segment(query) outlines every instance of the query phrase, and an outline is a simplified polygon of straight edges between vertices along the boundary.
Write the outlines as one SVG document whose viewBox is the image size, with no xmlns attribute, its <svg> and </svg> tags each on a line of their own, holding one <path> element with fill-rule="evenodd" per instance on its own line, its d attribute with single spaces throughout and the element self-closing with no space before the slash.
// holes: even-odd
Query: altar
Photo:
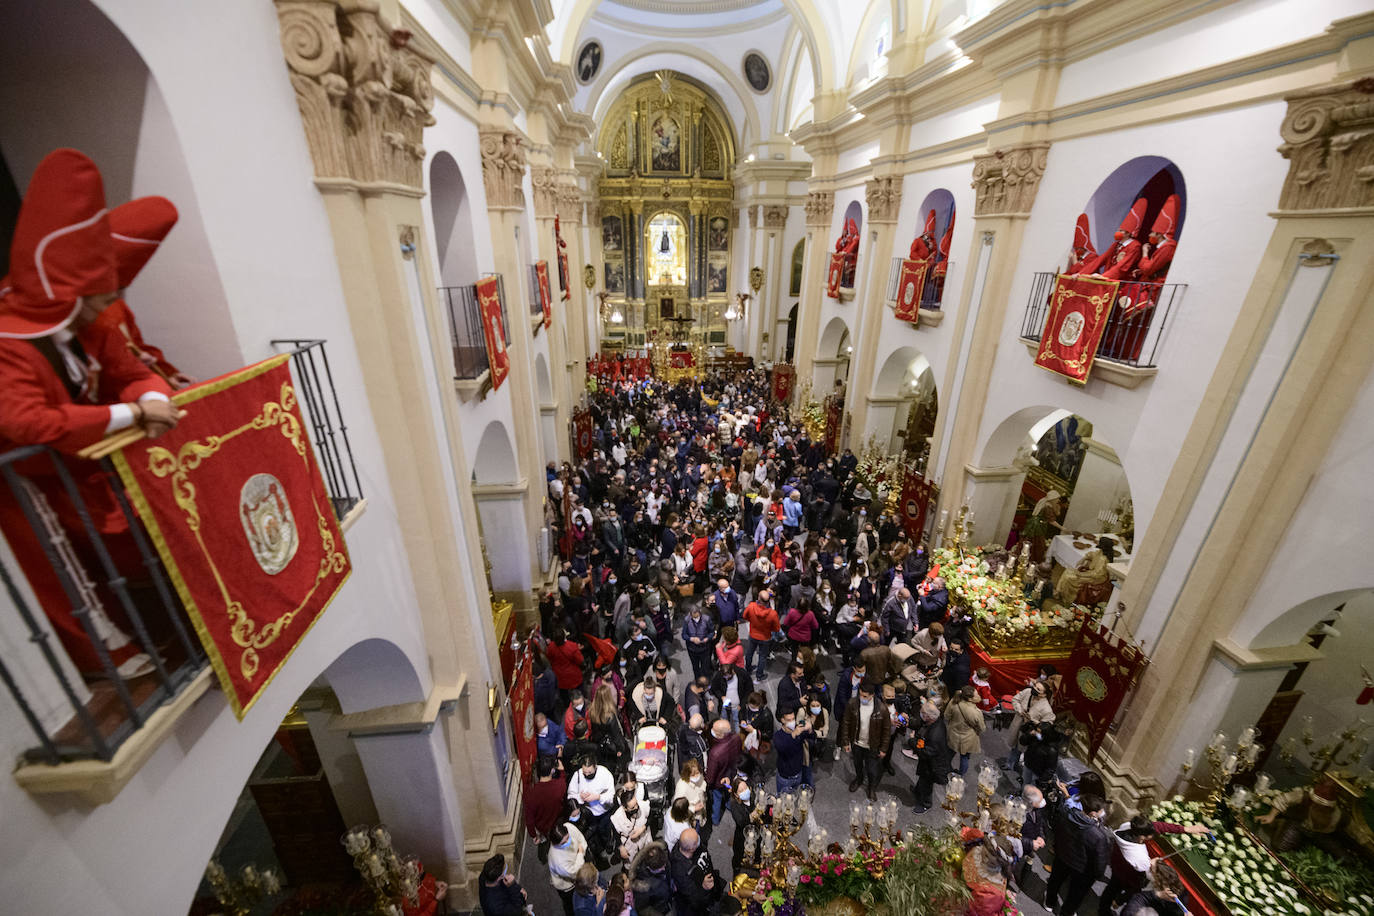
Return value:
<svg viewBox="0 0 1374 916">
<path fill-rule="evenodd" d="M 1051 540 L 1049 548 L 1049 557 L 1066 569 L 1075 569 L 1091 550 L 1095 549 L 1102 538 L 1110 539 L 1115 545 L 1115 563 L 1128 563 L 1132 556 L 1120 535 L 1108 533 L 1092 534 L 1073 532 L 1055 536 Z"/>
</svg>

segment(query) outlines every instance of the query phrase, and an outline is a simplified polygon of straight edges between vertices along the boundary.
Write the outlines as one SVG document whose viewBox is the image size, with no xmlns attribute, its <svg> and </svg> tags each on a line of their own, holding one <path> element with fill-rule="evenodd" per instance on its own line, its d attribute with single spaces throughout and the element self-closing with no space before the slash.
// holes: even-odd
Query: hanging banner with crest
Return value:
<svg viewBox="0 0 1374 916">
<path fill-rule="evenodd" d="M 1081 384 L 1086 383 L 1112 308 L 1117 296 L 1119 282 L 1086 276 L 1058 275 L 1050 300 L 1049 311 L 1034 364 Z"/>
<path fill-rule="evenodd" d="M 478 280 L 476 288 L 489 364 L 492 391 L 497 390 L 509 374 L 509 355 L 506 349 L 504 322 L 500 291 L 499 277 L 494 275 Z"/>
<path fill-rule="evenodd" d="M 543 314 L 543 324 L 546 329 L 551 326 L 552 306 L 552 298 L 549 273 L 547 261 L 540 261 L 535 264 L 538 284 L 538 293 Z"/>
<path fill-rule="evenodd" d="M 897 292 L 895 315 L 899 320 L 911 323 L 918 321 L 922 293 L 926 278 L 929 262 L 904 259 L 902 262 Z"/>
</svg>

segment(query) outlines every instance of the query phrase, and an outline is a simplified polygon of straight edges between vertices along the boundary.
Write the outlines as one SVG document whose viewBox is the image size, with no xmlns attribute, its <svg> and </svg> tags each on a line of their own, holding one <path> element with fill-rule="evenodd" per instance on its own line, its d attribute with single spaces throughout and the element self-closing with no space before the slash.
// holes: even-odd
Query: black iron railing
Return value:
<svg viewBox="0 0 1374 916">
<path fill-rule="evenodd" d="M 142 726 L 157 708 L 176 696 L 208 662 L 201 645 L 190 635 L 183 607 L 110 462 L 77 462 L 43 446 L 26 446 L 0 455 L 0 492 L 6 537 L 16 561 L 0 563 L 0 581 L 19 623 L 6 629 L 24 631 L 34 651 L 0 659 L 0 677 L 38 740 L 25 754 L 26 761 L 56 764 L 79 759 L 111 760 L 121 744 Z M 57 625 L 77 640 L 88 639 L 96 670 L 77 672 L 55 640 Z M 86 503 L 87 496 L 100 500 L 95 512 Z M 132 657 L 117 665 L 113 653 Z"/>
<path fill-rule="evenodd" d="M 490 368 L 479 302 L 475 284 L 439 288 L 449 314 L 455 378 L 459 380 L 476 379 Z M 510 325 L 503 277 L 497 275 L 499 285 L 505 345 L 510 343 Z"/>
<path fill-rule="evenodd" d="M 543 311 L 538 274 L 538 265 L 545 262 L 538 262 L 529 266 L 529 316 L 542 319 Z M 552 297 L 552 284 L 549 291 Z"/>
<path fill-rule="evenodd" d="M 925 310 L 939 310 L 941 306 L 946 275 L 953 262 L 946 261 L 940 262 L 942 270 L 940 275 L 935 274 L 933 267 L 927 271 L 922 290 L 919 308 Z M 887 301 L 895 303 L 899 294 L 898 285 L 900 281 L 901 266 L 904 258 L 895 256 L 892 260 L 889 272 L 887 291 Z"/>
<path fill-rule="evenodd" d="M 361 484 L 326 351 L 324 340 L 277 339 L 270 342 L 282 352 L 289 352 L 305 419 L 336 517 L 341 521 L 363 498 Z"/>
<path fill-rule="evenodd" d="M 1096 353 L 1096 358 L 1139 368 L 1155 368 L 1158 350 L 1167 322 L 1182 299 L 1187 284 L 1153 283 L 1127 281 L 1121 283 Z M 1020 336 L 1025 340 L 1040 341 L 1046 321 L 1057 274 L 1050 272 L 1036 272 L 1024 317 Z"/>
</svg>

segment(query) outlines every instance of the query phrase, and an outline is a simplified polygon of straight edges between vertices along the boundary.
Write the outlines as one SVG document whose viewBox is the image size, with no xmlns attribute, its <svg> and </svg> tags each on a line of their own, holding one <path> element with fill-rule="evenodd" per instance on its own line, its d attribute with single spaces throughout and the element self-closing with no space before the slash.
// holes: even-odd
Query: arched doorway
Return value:
<svg viewBox="0 0 1374 916">
<path fill-rule="evenodd" d="M 1002 422 L 989 437 L 981 455 L 979 476 L 969 494 L 977 517 L 978 540 L 1013 546 L 1030 539 L 1034 559 L 1053 559 L 1058 567 L 1072 567 L 1106 534 L 1119 540 L 1114 549 L 1117 562 L 1128 562 L 1137 540 L 1129 482 L 1118 454 L 1110 444 L 1094 438 L 1092 421 L 1064 409 L 1036 405 L 1020 410 Z M 1050 525 L 1031 524 L 1038 508 L 1043 517 L 1056 516 Z M 1057 507 L 1050 506 L 1057 494 Z"/>
<path fill-rule="evenodd" d="M 881 449 L 888 452 L 902 451 L 906 460 L 924 472 L 929 459 L 931 438 L 934 434 L 938 408 L 938 397 L 934 375 L 928 359 L 915 348 L 901 346 L 887 357 L 875 378 L 864 437 L 865 443 L 871 440 Z"/>
<path fill-rule="evenodd" d="M 234 877 L 246 866 L 274 869 L 284 879 L 285 889 L 272 900 L 347 901 L 364 889 L 363 881 L 338 839 L 349 826 L 385 824 L 399 856 L 416 855 L 429 869 L 444 874 L 449 863 L 462 861 L 461 820 L 441 728 L 368 729 L 354 713 L 423 703 L 428 690 L 412 663 L 394 642 L 369 638 L 352 646 L 330 664 L 291 707 L 249 775 L 210 858 Z M 217 912 L 212 886 L 202 880 L 192 912 Z"/>
<path fill-rule="evenodd" d="M 441 286 L 448 287 L 470 284 L 478 278 L 476 247 L 472 244 L 473 228 L 470 200 L 462 174 L 453 156 L 446 151 L 438 151 L 431 161 L 429 171 L 429 199 L 434 227 Z"/>
<path fill-rule="evenodd" d="M 813 362 L 812 390 L 811 396 L 820 401 L 838 388 L 843 388 L 848 381 L 850 361 L 853 351 L 849 328 L 843 318 L 837 316 L 832 318 L 822 331 L 817 349 L 817 355 Z"/>
<path fill-rule="evenodd" d="M 542 351 L 535 354 L 535 377 L 536 393 L 540 415 L 540 438 L 543 450 L 543 457 L 546 464 L 559 462 L 558 442 L 566 440 L 566 435 L 560 436 L 557 417 L 557 405 L 551 382 L 546 356 Z"/>
<path fill-rule="evenodd" d="M 489 573 L 488 578 L 490 590 L 496 595 L 527 592 L 531 587 L 531 560 L 532 540 L 526 528 L 524 514 L 519 509 L 529 482 L 519 480 L 519 468 L 510 432 L 500 420 L 493 420 L 483 429 L 472 465 L 472 485 Z"/>
</svg>

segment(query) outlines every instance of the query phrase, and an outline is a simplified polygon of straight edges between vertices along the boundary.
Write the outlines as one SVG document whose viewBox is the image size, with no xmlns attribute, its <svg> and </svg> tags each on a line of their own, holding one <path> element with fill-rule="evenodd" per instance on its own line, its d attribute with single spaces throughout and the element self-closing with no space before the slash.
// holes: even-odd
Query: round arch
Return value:
<svg viewBox="0 0 1374 916">
<path fill-rule="evenodd" d="M 485 428 L 479 442 L 473 464 L 473 482 L 478 485 L 505 484 L 515 483 L 518 472 L 518 467 L 510 433 L 501 421 L 493 420 Z"/>
<path fill-rule="evenodd" d="M 902 346 L 890 353 L 875 375 L 864 439 L 875 435 L 880 441 L 885 438 L 888 449 L 900 448 L 916 457 L 919 464 L 928 459 L 928 442 L 934 434 L 939 405 L 935 376 L 928 358 L 914 347 Z"/>
<path fill-rule="evenodd" d="M 474 282 L 478 275 L 475 247 L 471 243 L 474 228 L 472 223 L 471 202 L 461 170 L 453 156 L 449 152 L 441 150 L 432 157 L 428 171 L 429 189 L 428 197 L 435 233 L 435 242 L 441 282 L 442 286 L 458 286 Z"/>
<path fill-rule="evenodd" d="M 843 347 L 847 345 L 850 338 L 850 329 L 842 317 L 835 316 L 828 322 L 821 335 L 818 346 L 818 353 L 824 358 L 831 358 L 844 355 Z"/>
<path fill-rule="evenodd" d="M 429 691 L 414 666 L 401 648 L 387 639 L 371 638 L 352 645 L 327 666 L 322 674 L 338 698 L 343 713 L 422 701 Z"/>
<path fill-rule="evenodd" d="M 831 36 L 840 34 L 834 22 L 829 22 L 814 0 L 781 0 L 800 27 L 812 59 L 816 82 L 815 94 L 819 95 L 835 87 L 839 65 L 837 50 Z M 561 41 L 556 49 L 558 60 L 569 63 L 573 61 L 584 26 L 601 0 L 572 0 L 564 6 L 564 15 L 560 16 L 562 28 Z"/>
<path fill-rule="evenodd" d="M 538 352 L 535 358 L 536 394 L 540 405 L 551 404 L 555 401 L 546 359 L 543 352 Z"/>
<path fill-rule="evenodd" d="M 670 69 L 693 80 L 701 89 L 716 97 L 733 135 L 732 139 L 738 149 L 763 136 L 761 123 L 753 95 L 741 78 L 715 57 L 683 43 L 661 41 L 641 45 L 613 62 L 608 62 L 590 88 L 586 108 L 591 110 L 598 125 L 605 123 L 608 112 L 626 86 L 657 69 Z M 712 83 L 717 79 L 730 89 L 728 96 Z M 662 56 L 650 64 L 641 62 L 656 56 Z"/>
<path fill-rule="evenodd" d="M 897 22 L 891 0 L 871 0 L 860 22 L 846 65 L 844 86 L 852 89 L 860 79 L 865 80 L 885 72 L 886 62 L 878 63 L 876 59 L 877 50 L 875 44 L 882 26 L 886 24 L 886 41 L 881 52 L 885 55 L 891 48 Z"/>
<path fill-rule="evenodd" d="M 1178 219 L 1172 235 L 1176 240 L 1180 240 L 1187 213 L 1187 189 L 1181 170 L 1168 158 L 1150 155 L 1133 158 L 1114 169 L 1098 186 L 1085 205 L 1083 211 L 1088 217 L 1090 235 L 1099 252 L 1103 252 L 1111 245 L 1113 233 L 1138 198 L 1145 197 L 1147 206 L 1141 229 L 1142 233 L 1149 229 L 1170 194 L 1177 194 L 1179 199 Z"/>
</svg>

